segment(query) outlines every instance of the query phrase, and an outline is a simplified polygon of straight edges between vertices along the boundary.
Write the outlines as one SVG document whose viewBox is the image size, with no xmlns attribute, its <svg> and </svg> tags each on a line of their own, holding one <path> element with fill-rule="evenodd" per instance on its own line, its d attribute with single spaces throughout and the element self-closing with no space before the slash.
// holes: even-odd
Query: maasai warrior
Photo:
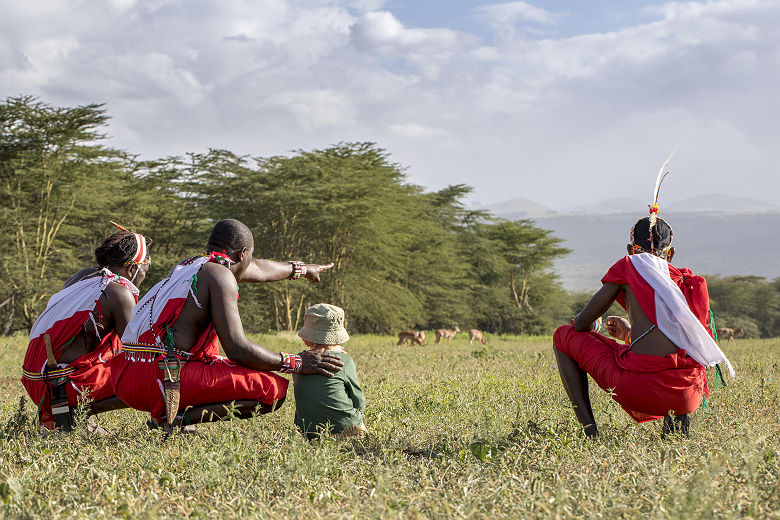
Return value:
<svg viewBox="0 0 780 520">
<path fill-rule="evenodd" d="M 250 229 L 236 219 L 219 221 L 212 230 L 206 253 L 180 262 L 166 279 L 155 285 L 139 303 L 122 338 L 123 351 L 112 360 L 112 382 L 117 395 L 131 407 L 152 413 L 151 426 L 163 426 L 168 432 L 174 426 L 217 420 L 229 414 L 244 418 L 271 411 L 284 401 L 289 380 L 270 372 L 332 375 L 343 366 L 337 355 L 308 351 L 298 355 L 270 351 L 245 337 L 238 308 L 238 282 L 264 282 L 305 277 L 311 282 L 319 281 L 320 272 L 333 266 L 293 262 L 285 263 L 253 259 L 254 241 Z M 228 358 L 218 356 L 220 343 Z"/>
<path fill-rule="evenodd" d="M 678 427 L 687 433 L 687 415 L 697 409 L 708 391 L 705 368 L 725 363 L 733 377 L 733 368 L 712 338 L 709 326 L 709 299 L 705 280 L 686 269 L 678 269 L 669 264 L 674 254 L 672 228 L 657 215 L 657 191 L 661 184 L 656 183 L 656 201 L 651 207 L 651 215 L 639 220 L 632 229 L 628 255 L 614 264 L 602 279 L 603 286 L 569 325 L 559 327 L 553 336 L 554 351 L 565 390 L 574 406 L 576 416 L 588 437 L 598 435 L 588 392 L 588 374 L 604 390 L 611 391 L 613 398 L 639 423 L 665 417 L 664 434 Z M 629 319 L 611 316 L 607 318 L 607 331 L 625 345 L 595 333 L 594 323 L 607 311 L 615 300 L 628 311 Z"/>
<path fill-rule="evenodd" d="M 33 401 L 39 408 L 39 420 L 48 429 L 54 428 L 55 422 L 52 413 L 52 393 L 59 388 L 62 398 L 67 398 L 67 407 L 58 407 L 67 424 L 58 425 L 69 429 L 70 412 L 67 408 L 76 407 L 80 396 L 91 398 L 88 411 L 95 413 L 126 407 L 115 395 L 110 382 L 110 358 L 121 349 L 120 338 L 125 329 L 138 298 L 137 286 L 143 281 L 150 262 L 148 250 L 151 240 L 118 226 L 122 230 L 111 235 L 94 251 L 99 268 L 89 268 L 79 271 L 66 282 L 62 290 L 52 296 L 46 308 L 33 325 L 29 337 L 29 346 L 24 360 L 22 382 Z M 54 359 L 49 362 L 46 342 Z M 89 426 L 94 427 L 94 419 L 90 418 Z"/>
</svg>

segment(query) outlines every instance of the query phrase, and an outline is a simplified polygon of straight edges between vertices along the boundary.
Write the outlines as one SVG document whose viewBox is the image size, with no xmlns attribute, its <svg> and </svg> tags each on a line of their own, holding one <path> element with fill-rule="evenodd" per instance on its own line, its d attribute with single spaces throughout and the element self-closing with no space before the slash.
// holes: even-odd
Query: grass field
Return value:
<svg viewBox="0 0 780 520">
<path fill-rule="evenodd" d="M 469 346 L 461 334 L 452 346 L 394 347 L 394 337 L 357 336 L 345 346 L 355 360 L 368 405 L 365 421 L 372 436 L 362 444 L 338 443 L 330 439 L 309 444 L 294 430 L 292 398 L 275 414 L 242 421 L 237 420 L 202 426 L 203 439 L 177 434 L 166 441 L 143 425 L 147 417 L 136 411 L 113 412 L 98 419 L 113 435 L 101 438 L 89 437 L 82 428 L 69 435 L 41 436 L 31 423 L 36 412 L 18 380 L 26 338 L 0 338 L 0 518 L 190 517 L 195 518 L 367 518 L 550 518 L 780 518 L 780 367 L 780 340 L 741 340 L 727 349 L 738 375 L 726 388 L 713 389 L 708 409 L 693 414 L 691 437 L 660 439 L 660 422 L 637 425 L 603 392 L 592 391 L 594 409 L 603 436 L 593 442 L 586 441 L 578 428 L 554 366 L 549 337 L 490 337 L 488 348 Z M 274 350 L 296 351 L 302 344 L 293 335 L 255 337 Z"/>
</svg>

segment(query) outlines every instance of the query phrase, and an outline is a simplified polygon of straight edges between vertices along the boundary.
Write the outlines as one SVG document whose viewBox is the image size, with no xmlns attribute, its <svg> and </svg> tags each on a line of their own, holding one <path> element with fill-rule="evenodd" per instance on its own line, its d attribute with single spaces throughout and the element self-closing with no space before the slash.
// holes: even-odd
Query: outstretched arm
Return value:
<svg viewBox="0 0 780 520">
<path fill-rule="evenodd" d="M 213 324 L 221 344 L 228 358 L 235 363 L 254 369 L 271 371 L 280 369 L 282 364 L 281 353 L 271 351 L 251 341 L 245 336 L 237 304 L 238 289 L 232 274 L 227 269 L 216 269 L 211 271 L 208 281 L 209 299 Z M 323 354 L 305 353 L 302 357 L 302 374 L 319 374 L 329 376 L 340 370 L 343 365 L 336 354 Z"/>
<path fill-rule="evenodd" d="M 604 283 L 601 289 L 597 291 L 584 308 L 574 319 L 574 327 L 576 331 L 582 332 L 590 330 L 593 323 L 608 310 L 619 294 L 621 287 L 619 284 L 609 283 Z"/>
<path fill-rule="evenodd" d="M 264 259 L 255 259 L 250 265 L 246 272 L 242 276 L 240 282 L 258 283 L 279 281 L 290 278 L 293 272 L 292 264 L 288 262 L 280 262 Z M 320 281 L 320 273 L 328 269 L 332 268 L 334 263 L 324 265 L 316 264 L 306 264 L 306 273 L 301 276 L 307 279 L 311 283 L 315 283 Z"/>
</svg>

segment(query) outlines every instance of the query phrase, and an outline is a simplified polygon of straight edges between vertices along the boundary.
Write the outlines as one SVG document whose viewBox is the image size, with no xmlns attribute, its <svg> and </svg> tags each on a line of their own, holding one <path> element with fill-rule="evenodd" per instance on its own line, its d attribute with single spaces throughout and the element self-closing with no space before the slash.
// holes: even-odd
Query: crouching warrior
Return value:
<svg viewBox="0 0 780 520">
<path fill-rule="evenodd" d="M 88 268 L 78 272 L 67 281 L 62 290 L 52 296 L 46 308 L 33 325 L 23 366 L 22 382 L 34 403 L 38 406 L 40 423 L 47 429 L 71 430 L 72 410 L 77 405 L 79 397 L 87 397 L 90 401 L 87 412 L 93 414 L 126 407 L 115 395 L 110 382 L 110 360 L 121 347 L 120 338 L 130 320 L 132 310 L 138 299 L 137 285 L 143 281 L 150 262 L 148 247 L 151 241 L 145 237 L 118 226 L 122 230 L 111 235 L 94 251 L 99 268 Z M 95 429 L 94 419 L 90 417 L 88 428 Z"/>
<path fill-rule="evenodd" d="M 331 376 L 343 366 L 337 355 L 306 352 L 299 355 L 272 352 L 247 339 L 244 334 L 237 303 L 239 282 L 266 282 L 305 277 L 311 282 L 319 281 L 319 272 L 332 266 L 253 259 L 254 242 L 250 229 L 236 219 L 219 221 L 213 229 L 205 253 L 182 261 L 140 301 L 122 338 L 123 351 L 112 360 L 112 383 L 117 394 L 131 407 L 152 413 L 150 425 L 170 431 L 173 427 L 217 420 L 230 414 L 243 418 L 272 411 L 282 403 L 286 395 L 288 380 L 272 372 L 321 374 Z M 218 356 L 220 343 L 227 357 Z"/>
<path fill-rule="evenodd" d="M 709 302 L 706 281 L 685 268 L 677 268 L 669 263 L 674 255 L 672 227 L 658 216 L 657 196 L 664 168 L 657 181 L 649 216 L 641 219 L 632 228 L 626 256 L 615 263 L 601 280 L 603 285 L 570 325 L 559 327 L 553 336 L 554 350 L 563 385 L 585 434 L 592 437 L 598 435 L 588 391 L 588 375 L 604 390 L 611 391 L 612 396 L 635 421 L 644 422 L 664 418 L 663 434 L 678 430 L 687 433 L 689 414 L 697 409 L 708 392 L 706 369 L 724 363 L 733 378 L 733 368 L 711 336 L 709 321 Z M 607 331 L 623 344 L 602 336 L 593 325 L 616 301 L 628 311 L 629 319 L 613 316 L 607 317 Z"/>
</svg>

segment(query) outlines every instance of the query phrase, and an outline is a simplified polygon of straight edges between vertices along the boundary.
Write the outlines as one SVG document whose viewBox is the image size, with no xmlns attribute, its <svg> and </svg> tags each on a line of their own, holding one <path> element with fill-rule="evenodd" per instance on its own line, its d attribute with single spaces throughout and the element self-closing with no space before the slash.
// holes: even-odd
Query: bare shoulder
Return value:
<svg viewBox="0 0 780 520">
<path fill-rule="evenodd" d="M 201 268 L 198 274 L 199 281 L 214 289 L 223 290 L 237 287 L 237 283 L 235 277 L 231 271 L 226 267 L 216 263 L 206 263 Z"/>
<path fill-rule="evenodd" d="M 114 300 L 120 302 L 128 302 L 134 305 L 135 303 L 135 299 L 131 290 L 122 284 L 117 282 L 110 282 L 105 288 L 104 292 L 109 300 Z"/>
</svg>

